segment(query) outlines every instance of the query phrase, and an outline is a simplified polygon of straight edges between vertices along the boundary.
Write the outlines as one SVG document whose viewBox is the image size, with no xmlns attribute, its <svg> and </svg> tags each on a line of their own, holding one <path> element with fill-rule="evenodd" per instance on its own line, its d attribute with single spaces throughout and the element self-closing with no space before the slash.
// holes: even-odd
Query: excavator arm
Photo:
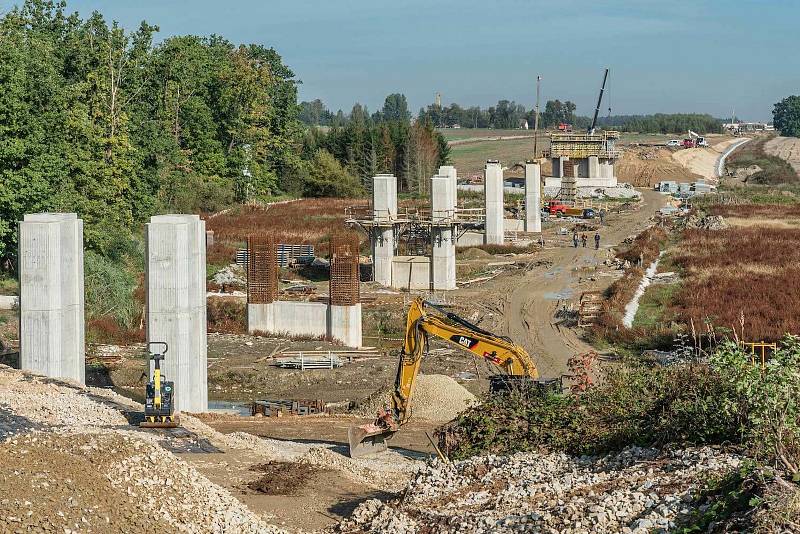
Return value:
<svg viewBox="0 0 800 534">
<path fill-rule="evenodd" d="M 538 374 L 535 364 L 524 348 L 507 338 L 493 334 L 436 305 L 417 298 L 412 303 L 407 314 L 405 335 L 389 409 L 379 413 L 377 419 L 371 424 L 351 427 L 349 432 L 350 456 L 355 457 L 386 450 L 386 441 L 411 417 L 411 401 L 415 383 L 423 357 L 427 351 L 430 336 L 437 337 L 474 354 L 497 366 L 502 374 L 537 379 Z"/>
</svg>

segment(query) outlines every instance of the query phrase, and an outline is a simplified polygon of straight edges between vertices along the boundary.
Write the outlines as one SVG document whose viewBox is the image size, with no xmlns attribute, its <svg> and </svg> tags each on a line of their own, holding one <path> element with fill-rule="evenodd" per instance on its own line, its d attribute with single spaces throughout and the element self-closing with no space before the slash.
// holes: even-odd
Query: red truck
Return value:
<svg viewBox="0 0 800 534">
<path fill-rule="evenodd" d="M 568 216 L 579 217 L 586 219 L 592 219 L 596 216 L 594 209 L 590 208 L 577 208 L 563 203 L 563 202 L 556 200 L 550 200 L 545 208 L 549 215 L 560 217 Z"/>
</svg>

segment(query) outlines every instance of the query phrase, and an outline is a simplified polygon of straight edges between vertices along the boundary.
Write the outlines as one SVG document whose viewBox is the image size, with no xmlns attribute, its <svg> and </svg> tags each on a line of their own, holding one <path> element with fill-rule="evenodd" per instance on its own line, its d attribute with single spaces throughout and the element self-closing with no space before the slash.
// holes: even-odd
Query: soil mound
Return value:
<svg viewBox="0 0 800 534">
<path fill-rule="evenodd" d="M 417 378 L 411 404 L 413 417 L 439 422 L 446 422 L 451 420 L 470 406 L 477 402 L 477 398 L 460 384 L 450 377 L 436 374 L 428 375 L 419 374 Z M 392 388 L 388 387 L 377 391 L 365 399 L 357 408 L 359 415 L 372 416 L 390 402 Z"/>
<path fill-rule="evenodd" d="M 460 253 L 460 258 L 467 260 L 476 260 L 491 257 L 490 253 L 484 250 L 479 248 L 472 247 L 467 249 Z"/>
</svg>

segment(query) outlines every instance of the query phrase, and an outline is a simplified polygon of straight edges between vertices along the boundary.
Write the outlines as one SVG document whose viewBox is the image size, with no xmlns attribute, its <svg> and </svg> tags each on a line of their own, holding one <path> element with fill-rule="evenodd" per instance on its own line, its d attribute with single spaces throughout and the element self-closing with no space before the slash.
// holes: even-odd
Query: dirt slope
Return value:
<svg viewBox="0 0 800 534">
<path fill-rule="evenodd" d="M 784 137 L 777 137 L 764 144 L 764 150 L 769 154 L 783 159 L 792 165 L 796 172 L 800 175 L 800 138 Z"/>
<path fill-rule="evenodd" d="M 672 156 L 674 160 L 691 172 L 700 176 L 710 182 L 714 182 L 718 179 L 716 166 L 721 155 L 732 145 L 740 141 L 740 138 L 733 137 L 720 140 L 710 140 L 713 146 L 707 147 L 677 150 Z"/>
<path fill-rule="evenodd" d="M 619 181 L 629 183 L 637 187 L 651 187 L 660 181 L 693 182 L 701 179 L 704 177 L 690 171 L 673 158 L 673 152 L 665 147 L 645 147 L 629 146 L 624 148 L 623 157 L 615 164 L 615 170 Z"/>
</svg>

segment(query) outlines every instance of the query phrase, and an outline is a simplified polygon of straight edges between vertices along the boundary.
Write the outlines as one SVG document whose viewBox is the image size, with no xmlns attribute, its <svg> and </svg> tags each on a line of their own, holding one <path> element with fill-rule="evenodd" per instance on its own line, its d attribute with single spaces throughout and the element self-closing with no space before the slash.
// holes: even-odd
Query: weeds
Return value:
<svg viewBox="0 0 800 534">
<path fill-rule="evenodd" d="M 790 164 L 784 160 L 775 156 L 768 155 L 764 150 L 764 144 L 775 136 L 761 136 L 747 143 L 735 151 L 726 161 L 726 168 L 731 169 L 754 166 L 758 166 L 761 170 L 751 175 L 747 181 L 751 184 L 773 185 L 797 183 L 800 179 Z"/>
</svg>

